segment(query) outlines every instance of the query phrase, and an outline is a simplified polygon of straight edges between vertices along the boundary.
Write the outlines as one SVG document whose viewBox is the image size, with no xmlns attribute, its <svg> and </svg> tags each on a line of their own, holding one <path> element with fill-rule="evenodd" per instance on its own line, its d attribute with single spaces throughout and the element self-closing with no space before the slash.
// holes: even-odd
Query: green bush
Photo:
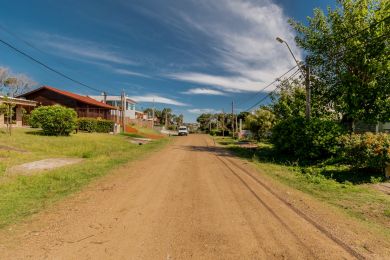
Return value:
<svg viewBox="0 0 390 260">
<path fill-rule="evenodd" d="M 70 134 L 76 128 L 77 124 L 77 114 L 73 109 L 64 107 L 59 105 L 55 105 L 53 106 L 42 106 L 37 108 L 33 110 L 29 119 L 30 125 L 37 127 L 41 127 L 45 135 L 66 136 Z"/>
<path fill-rule="evenodd" d="M 341 136 L 339 139 L 340 145 L 340 156 L 344 162 L 349 164 L 355 168 L 361 168 L 382 169 L 386 167 L 386 163 L 390 163 L 390 136 L 387 134 L 380 134 L 366 133 L 364 134 L 354 134 Z"/>
<path fill-rule="evenodd" d="M 281 121 L 274 126 L 272 130 L 271 142 L 273 143 L 277 152 L 303 160 L 315 160 L 328 158 L 337 154 L 339 142 L 337 138 L 343 134 L 343 128 L 335 122 L 327 119 L 314 118 L 309 121 L 302 117 L 293 117 Z"/>
<path fill-rule="evenodd" d="M 78 129 L 81 131 L 91 132 L 106 133 L 112 132 L 114 128 L 114 122 L 109 120 L 90 118 L 79 118 L 78 121 Z"/>
</svg>

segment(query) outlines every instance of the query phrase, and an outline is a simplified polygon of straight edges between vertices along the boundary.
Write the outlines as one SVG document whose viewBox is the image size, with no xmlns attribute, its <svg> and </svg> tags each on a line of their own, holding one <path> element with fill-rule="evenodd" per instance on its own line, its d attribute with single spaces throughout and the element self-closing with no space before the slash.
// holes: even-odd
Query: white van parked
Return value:
<svg viewBox="0 0 390 260">
<path fill-rule="evenodd" d="M 188 130 L 186 126 L 180 126 L 178 130 L 178 134 L 179 136 L 183 135 L 187 136 L 188 134 Z"/>
</svg>

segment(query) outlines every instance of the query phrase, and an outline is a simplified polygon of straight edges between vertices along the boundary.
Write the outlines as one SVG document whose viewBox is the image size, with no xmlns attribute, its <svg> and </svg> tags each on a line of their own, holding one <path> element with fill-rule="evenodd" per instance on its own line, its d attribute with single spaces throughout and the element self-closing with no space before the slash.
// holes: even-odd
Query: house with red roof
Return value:
<svg viewBox="0 0 390 260">
<path fill-rule="evenodd" d="M 118 116 L 119 114 L 116 107 L 98 101 L 92 98 L 85 96 L 80 95 L 48 86 L 43 86 L 18 96 L 18 98 L 23 98 L 37 102 L 37 106 L 42 105 L 46 106 L 53 105 L 61 105 L 67 107 L 72 108 L 78 113 L 78 117 L 99 118 L 117 121 Z"/>
</svg>

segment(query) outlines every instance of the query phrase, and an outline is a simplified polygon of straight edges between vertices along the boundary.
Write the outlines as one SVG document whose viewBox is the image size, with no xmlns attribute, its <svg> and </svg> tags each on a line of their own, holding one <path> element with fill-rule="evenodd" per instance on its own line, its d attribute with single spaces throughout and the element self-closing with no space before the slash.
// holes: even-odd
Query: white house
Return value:
<svg viewBox="0 0 390 260">
<path fill-rule="evenodd" d="M 125 112 L 125 116 L 126 120 L 131 120 L 136 119 L 136 102 L 133 100 L 127 97 L 125 97 L 126 103 Z M 100 102 L 104 102 L 104 98 L 106 104 L 116 107 L 121 107 L 121 96 L 108 96 L 104 97 L 103 95 L 101 96 L 88 96 Z"/>
</svg>

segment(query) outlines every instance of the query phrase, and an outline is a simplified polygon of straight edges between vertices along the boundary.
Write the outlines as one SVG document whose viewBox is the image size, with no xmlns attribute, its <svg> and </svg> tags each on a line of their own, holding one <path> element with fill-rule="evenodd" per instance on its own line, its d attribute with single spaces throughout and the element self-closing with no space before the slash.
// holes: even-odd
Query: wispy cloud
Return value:
<svg viewBox="0 0 390 260">
<path fill-rule="evenodd" d="M 119 64 L 124 65 L 136 65 L 137 63 L 116 51 L 112 50 L 114 47 L 105 46 L 101 44 L 92 41 L 75 38 L 68 37 L 60 35 L 44 33 L 45 32 L 36 32 L 32 34 L 32 39 L 35 43 L 35 45 L 44 47 L 46 51 L 48 51 L 56 55 L 72 59 L 89 62 L 103 62 Z"/>
<path fill-rule="evenodd" d="M 214 109 L 208 108 L 196 108 L 194 109 L 190 109 L 186 110 L 190 113 L 195 114 L 212 113 L 219 113 L 220 111 Z"/>
<path fill-rule="evenodd" d="M 185 10 L 179 10 L 177 15 L 183 25 L 207 37 L 210 45 L 214 51 L 210 60 L 217 69 L 218 73 L 201 72 L 193 70 L 165 74 L 170 78 L 211 86 L 215 86 L 227 91 L 257 91 L 295 65 L 287 49 L 274 39 L 278 36 L 284 38 L 290 45 L 297 56 L 301 58 L 301 54 L 294 44 L 294 35 L 287 22 L 288 18 L 280 7 L 270 0 L 217 0 L 213 1 L 201 0 L 196 0 L 199 10 L 193 10 L 189 12 Z"/>
<path fill-rule="evenodd" d="M 178 106 L 188 106 L 187 104 L 168 98 L 156 95 L 148 94 L 149 95 L 141 96 L 131 96 L 130 98 L 138 102 L 153 102 L 157 103 L 173 105 Z"/>
<path fill-rule="evenodd" d="M 142 73 L 136 72 L 130 70 L 124 69 L 113 69 L 114 72 L 120 74 L 124 75 L 133 76 L 149 78 L 151 77 L 147 75 Z"/>
<path fill-rule="evenodd" d="M 181 93 L 183 94 L 187 94 L 192 95 L 190 94 L 201 95 L 225 95 L 227 94 L 223 92 L 218 90 L 203 88 L 193 88 Z"/>
<path fill-rule="evenodd" d="M 185 81 L 201 84 L 214 86 L 219 87 L 227 91 L 233 92 L 244 91 L 255 91 L 261 88 L 262 84 L 255 82 L 244 77 L 226 76 L 217 76 L 203 73 L 190 72 L 186 73 L 182 73 L 170 74 L 168 75 L 170 78 Z"/>
</svg>

